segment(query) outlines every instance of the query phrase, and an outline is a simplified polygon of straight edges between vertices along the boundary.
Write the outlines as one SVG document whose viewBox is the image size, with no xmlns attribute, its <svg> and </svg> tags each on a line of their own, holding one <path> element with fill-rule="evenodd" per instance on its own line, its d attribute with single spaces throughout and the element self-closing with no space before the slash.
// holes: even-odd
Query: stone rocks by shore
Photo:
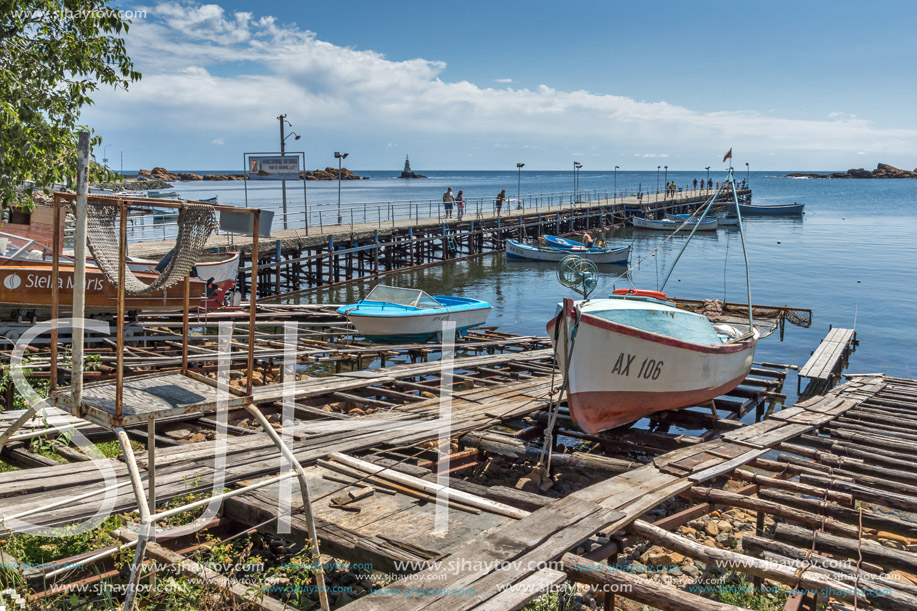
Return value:
<svg viewBox="0 0 917 611">
<path fill-rule="evenodd" d="M 247 174 L 215 174 L 173 173 L 162 167 L 155 167 L 151 170 L 140 169 L 137 176 L 138 181 L 144 181 L 143 185 L 148 185 L 150 181 L 178 182 L 189 181 L 213 181 L 246 180 Z M 338 180 L 338 168 L 327 167 L 323 170 L 319 169 L 299 174 L 307 180 Z M 341 168 L 341 180 L 357 180 L 361 178 L 346 168 Z M 165 188 L 173 185 L 166 184 L 156 187 L 148 186 L 139 188 Z"/>
<path fill-rule="evenodd" d="M 829 178 L 840 179 L 863 178 L 917 178 L 917 168 L 913 171 L 903 170 L 887 164 L 879 163 L 876 170 L 869 171 L 862 168 L 856 169 L 851 169 L 846 172 L 825 174 L 817 173 L 788 173 L 785 177 L 802 178 Z"/>
</svg>

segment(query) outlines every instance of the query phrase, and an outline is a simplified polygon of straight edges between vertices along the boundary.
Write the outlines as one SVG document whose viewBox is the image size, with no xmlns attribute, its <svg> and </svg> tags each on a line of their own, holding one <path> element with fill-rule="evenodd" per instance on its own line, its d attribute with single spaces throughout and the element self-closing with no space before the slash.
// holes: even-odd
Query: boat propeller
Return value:
<svg viewBox="0 0 917 611">
<path fill-rule="evenodd" d="M 596 288 L 598 281 L 598 271 L 595 263 L 575 255 L 570 255 L 561 260 L 557 272 L 558 281 L 563 285 L 576 291 L 582 294 L 584 299 L 587 299 L 590 293 Z"/>
</svg>

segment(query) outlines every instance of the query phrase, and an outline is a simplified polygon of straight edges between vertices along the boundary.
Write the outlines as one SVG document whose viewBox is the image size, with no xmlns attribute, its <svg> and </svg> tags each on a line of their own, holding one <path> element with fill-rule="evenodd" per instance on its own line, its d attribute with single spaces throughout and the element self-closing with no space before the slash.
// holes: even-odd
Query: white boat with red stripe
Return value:
<svg viewBox="0 0 917 611">
<path fill-rule="evenodd" d="M 665 301 L 666 295 L 658 291 L 616 290 L 610 298 L 579 301 L 564 299 L 556 317 L 547 324 L 559 367 L 568 375 L 568 407 L 575 424 L 586 433 L 594 433 L 627 424 L 659 411 L 682 408 L 700 404 L 731 391 L 743 381 L 750 371 L 759 334 L 756 329 L 744 334 L 729 325 L 713 325 L 705 316 L 680 309 Z"/>
</svg>

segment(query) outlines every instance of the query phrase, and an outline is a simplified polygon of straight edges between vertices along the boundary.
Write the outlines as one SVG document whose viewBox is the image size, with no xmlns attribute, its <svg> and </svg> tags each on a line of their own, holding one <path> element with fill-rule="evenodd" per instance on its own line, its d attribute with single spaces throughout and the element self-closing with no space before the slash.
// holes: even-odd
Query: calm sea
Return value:
<svg viewBox="0 0 917 611">
<path fill-rule="evenodd" d="M 806 213 L 802 219 L 748 218 L 746 223 L 753 303 L 806 307 L 814 311 L 811 329 L 788 326 L 784 342 L 775 334 L 759 343 L 755 360 L 802 365 L 832 325 L 856 329 L 861 343 L 852 358 L 849 371 L 916 377 L 917 361 L 917 180 L 804 180 L 784 178 L 778 172 L 751 174 L 750 183 L 757 204 L 806 202 Z M 558 301 L 573 293 L 556 282 L 555 265 L 507 261 L 503 253 L 387 277 L 386 283 L 418 287 L 434 294 L 448 293 L 488 300 L 495 306 L 489 321 L 507 332 L 542 335 Z M 745 301 L 745 271 L 739 233 L 734 229 L 720 229 L 713 235 L 698 235 L 688 246 L 665 289 L 671 296 Z M 372 179 L 342 183 L 343 202 L 438 199 L 447 186 L 464 190 L 466 197 L 494 197 L 502 188 L 514 197 L 518 178 L 517 172 L 424 172 L 430 179 L 408 181 L 391 178 L 395 172 L 356 172 Z M 615 244 L 633 243 L 633 262 L 660 248 L 631 274 L 634 285 L 655 290 L 684 243 L 680 237 L 660 245 L 665 235 L 623 228 L 609 235 Z M 572 172 L 522 172 L 522 193 L 571 191 L 573 184 Z M 221 203 L 242 204 L 242 183 L 185 183 L 176 189 L 184 195 L 204 198 L 219 194 Z M 372 287 L 356 283 L 335 290 L 309 294 L 312 302 L 352 302 Z M 309 207 L 337 205 L 337 182 L 308 182 Z M 617 172 L 617 188 L 655 190 L 656 172 Z M 276 183 L 260 183 L 249 190 L 249 204 L 274 207 L 281 197 Z M 581 172 L 580 189 L 611 189 L 615 178 L 612 172 Z M 681 186 L 707 175 L 703 172 L 668 172 L 668 178 Z M 618 268 L 600 268 L 602 288 L 622 272 Z M 789 376 L 786 391 L 795 391 L 795 376 Z M 300 190 L 299 201 L 288 195 L 291 207 L 302 203 Z M 713 180 L 722 179 L 723 173 L 712 173 Z M 630 286 L 621 278 L 616 286 Z"/>
</svg>

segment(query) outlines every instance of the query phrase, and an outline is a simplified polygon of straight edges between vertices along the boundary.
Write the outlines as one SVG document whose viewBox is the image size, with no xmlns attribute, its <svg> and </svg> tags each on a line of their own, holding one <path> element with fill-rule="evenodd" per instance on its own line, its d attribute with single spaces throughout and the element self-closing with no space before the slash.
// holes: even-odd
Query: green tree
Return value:
<svg viewBox="0 0 917 611">
<path fill-rule="evenodd" d="M 25 183 L 46 190 L 57 182 L 73 184 L 76 174 L 76 133 L 83 128 L 79 124 L 81 107 L 92 103 L 91 95 L 102 85 L 125 88 L 140 77 L 127 54 L 122 36 L 128 32 L 129 22 L 105 0 L 0 0 L 0 199 L 4 206 L 29 199 L 19 191 Z M 101 140 L 95 136 L 93 146 Z"/>
</svg>

